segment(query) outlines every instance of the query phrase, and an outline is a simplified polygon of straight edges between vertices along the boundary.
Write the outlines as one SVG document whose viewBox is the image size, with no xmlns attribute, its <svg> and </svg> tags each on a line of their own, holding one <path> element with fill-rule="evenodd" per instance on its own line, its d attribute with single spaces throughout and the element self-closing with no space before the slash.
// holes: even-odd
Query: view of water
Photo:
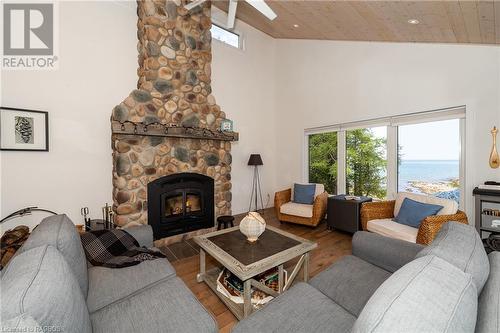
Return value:
<svg viewBox="0 0 500 333">
<path fill-rule="evenodd" d="M 419 181 L 432 183 L 437 182 L 448 181 L 452 179 L 459 179 L 459 160 L 402 160 L 399 167 L 398 184 L 398 191 L 405 191 L 409 185 L 408 181 Z"/>
</svg>

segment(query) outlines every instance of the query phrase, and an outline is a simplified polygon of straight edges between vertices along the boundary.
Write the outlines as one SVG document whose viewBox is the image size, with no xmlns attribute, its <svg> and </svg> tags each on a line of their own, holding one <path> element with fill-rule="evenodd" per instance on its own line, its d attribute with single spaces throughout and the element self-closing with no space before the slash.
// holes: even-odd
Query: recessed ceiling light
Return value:
<svg viewBox="0 0 500 333">
<path fill-rule="evenodd" d="M 416 19 L 412 19 L 408 20 L 408 23 L 411 24 L 415 25 L 420 23 L 420 21 Z"/>
<path fill-rule="evenodd" d="M 294 29 L 295 28 L 298 28 L 300 26 L 297 24 L 293 24 Z"/>
</svg>

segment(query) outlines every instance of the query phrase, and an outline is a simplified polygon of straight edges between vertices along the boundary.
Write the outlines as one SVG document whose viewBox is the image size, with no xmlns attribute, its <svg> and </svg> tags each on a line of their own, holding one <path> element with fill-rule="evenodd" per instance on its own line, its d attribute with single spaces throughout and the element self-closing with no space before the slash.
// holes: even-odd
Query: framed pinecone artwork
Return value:
<svg viewBox="0 0 500 333">
<path fill-rule="evenodd" d="M 48 112 L 14 108 L 0 107 L 0 150 L 21 151 L 49 151 L 48 117 Z"/>
</svg>

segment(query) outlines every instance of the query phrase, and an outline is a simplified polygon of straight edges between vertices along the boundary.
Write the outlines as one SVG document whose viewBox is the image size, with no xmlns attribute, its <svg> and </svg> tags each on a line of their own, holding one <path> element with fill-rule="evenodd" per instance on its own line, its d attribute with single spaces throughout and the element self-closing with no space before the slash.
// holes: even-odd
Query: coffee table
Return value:
<svg viewBox="0 0 500 333">
<path fill-rule="evenodd" d="M 194 237 L 194 241 L 200 246 L 200 271 L 196 278 L 198 282 L 205 282 L 211 289 L 228 307 L 231 312 L 240 320 L 250 315 L 254 309 L 251 303 L 251 287 L 255 288 L 275 297 L 289 288 L 303 267 L 304 281 L 308 282 L 309 274 L 309 252 L 317 247 L 316 243 L 281 230 L 271 226 L 267 226 L 264 232 L 255 243 L 248 243 L 238 226 Z M 218 267 L 206 271 L 206 252 L 209 255 L 243 281 L 243 304 L 235 303 L 217 290 L 217 279 L 222 269 Z M 257 275 L 278 266 L 278 292 L 266 286 L 253 278 Z M 297 257 L 300 257 L 292 272 L 285 283 L 284 279 L 283 264 Z"/>
</svg>

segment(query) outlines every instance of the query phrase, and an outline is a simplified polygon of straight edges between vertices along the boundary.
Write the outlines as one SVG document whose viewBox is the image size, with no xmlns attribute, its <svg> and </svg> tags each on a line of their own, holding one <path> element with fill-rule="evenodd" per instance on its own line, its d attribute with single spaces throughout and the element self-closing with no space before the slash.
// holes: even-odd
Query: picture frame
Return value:
<svg viewBox="0 0 500 333">
<path fill-rule="evenodd" d="M 0 107 L 0 150 L 5 151 L 49 151 L 49 131 L 48 112 L 44 111 L 5 107 Z"/>
<path fill-rule="evenodd" d="M 233 121 L 228 119 L 224 119 L 223 121 L 222 119 L 221 125 L 220 127 L 221 131 L 226 132 L 232 132 L 233 130 Z"/>
</svg>

